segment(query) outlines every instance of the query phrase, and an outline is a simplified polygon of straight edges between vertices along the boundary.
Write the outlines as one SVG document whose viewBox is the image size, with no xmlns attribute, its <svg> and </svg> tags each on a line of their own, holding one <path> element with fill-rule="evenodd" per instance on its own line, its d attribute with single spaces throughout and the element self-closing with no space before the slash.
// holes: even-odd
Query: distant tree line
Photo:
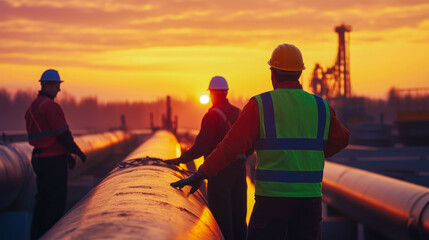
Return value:
<svg viewBox="0 0 429 240">
<path fill-rule="evenodd" d="M 95 97 L 86 97 L 79 100 L 66 92 L 60 92 L 56 101 L 62 106 L 71 129 L 75 130 L 98 131 L 102 131 L 119 127 L 121 123 L 121 115 L 124 115 L 128 129 L 145 129 L 150 127 L 150 114 L 153 113 L 155 126 L 161 126 L 162 122 L 162 115 L 166 113 L 166 98 L 164 97 L 152 102 L 136 101 L 138 102 L 101 102 Z M 408 110 L 429 109 L 429 89 L 425 88 L 421 89 L 416 89 L 400 90 L 392 88 L 389 92 L 386 99 L 378 99 L 362 98 L 366 122 L 378 122 L 382 121 L 388 124 L 394 124 L 396 117 L 397 110 Z M 13 94 L 5 89 L 0 89 L 0 133 L 4 131 L 25 131 L 25 125 L 24 115 L 28 107 L 36 96 L 38 92 L 24 91 L 18 91 Z M 172 109 L 172 116 L 178 116 L 178 127 L 188 129 L 199 129 L 202 117 L 207 111 L 211 104 L 201 105 L 196 99 L 178 100 L 173 97 L 171 101 Z M 230 97 L 231 103 L 241 108 L 245 105 L 248 99 Z M 337 115 L 340 114 L 341 109 L 335 108 Z"/>
<path fill-rule="evenodd" d="M 83 98 L 79 101 L 74 97 L 62 91 L 55 100 L 60 104 L 64 111 L 68 122 L 71 129 L 77 130 L 98 131 L 102 131 L 114 128 L 119 127 L 121 123 L 121 115 L 125 115 L 126 124 L 129 129 L 142 129 L 150 127 L 150 113 L 153 113 L 155 126 L 161 126 L 162 115 L 166 113 L 166 99 L 165 97 L 153 102 L 114 102 L 102 103 L 95 97 L 87 97 Z M 0 132 L 7 131 L 21 131 L 25 130 L 25 123 L 24 116 L 28 107 L 37 95 L 37 92 L 23 91 L 18 91 L 14 94 L 4 89 L 0 89 Z M 178 116 L 178 128 L 199 129 L 202 117 L 211 105 L 202 105 L 194 99 L 188 99 L 183 101 L 172 98 L 171 102 L 172 108 L 172 116 Z M 244 104 L 244 101 L 240 100 L 238 104 L 241 108 Z"/>
</svg>

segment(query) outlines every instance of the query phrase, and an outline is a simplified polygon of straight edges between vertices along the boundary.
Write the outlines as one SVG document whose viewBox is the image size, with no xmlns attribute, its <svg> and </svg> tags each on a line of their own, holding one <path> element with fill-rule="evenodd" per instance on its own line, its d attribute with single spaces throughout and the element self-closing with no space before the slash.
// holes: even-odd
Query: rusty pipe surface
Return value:
<svg viewBox="0 0 429 240">
<path fill-rule="evenodd" d="M 36 191 L 35 180 L 35 175 L 32 169 L 31 162 L 31 155 L 33 147 L 26 142 L 20 142 L 4 145 L 0 145 L 0 211 L 8 208 L 12 205 L 19 205 L 14 206 L 15 210 L 25 210 L 25 208 L 32 208 L 28 202 L 28 198 L 32 199 Z M 124 142 L 130 138 L 130 134 L 126 132 L 117 130 L 119 131 L 108 132 L 97 134 L 93 134 L 76 137 L 75 140 L 88 157 L 87 162 L 83 164 L 77 159 L 75 168 L 70 173 L 71 176 L 81 173 L 91 166 L 95 165 L 104 159 L 108 154 L 117 145 Z"/>
<path fill-rule="evenodd" d="M 381 175 L 331 162 L 326 161 L 325 166 L 323 182 L 323 187 L 324 201 L 334 208 L 347 215 L 369 228 L 390 239 L 406 240 L 407 239 L 429 239 L 429 188 L 409 183 Z"/>
<path fill-rule="evenodd" d="M 158 131 L 150 138 L 129 155 L 113 170 L 107 176 L 101 183 L 92 190 L 78 203 L 55 225 L 44 235 L 41 239 L 223 239 L 221 232 L 209 209 L 203 196 L 200 191 L 188 197 L 189 188 L 182 191 L 172 188 L 169 184 L 188 175 L 185 171 L 180 171 L 177 167 L 168 165 L 156 158 L 166 159 L 178 157 L 180 153 L 180 147 L 175 136 L 171 133 L 166 131 Z"/>
</svg>

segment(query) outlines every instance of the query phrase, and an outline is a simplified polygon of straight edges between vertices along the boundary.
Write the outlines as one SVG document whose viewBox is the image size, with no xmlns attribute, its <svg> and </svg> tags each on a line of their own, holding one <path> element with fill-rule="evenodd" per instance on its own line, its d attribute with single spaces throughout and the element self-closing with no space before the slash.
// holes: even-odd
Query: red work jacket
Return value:
<svg viewBox="0 0 429 240">
<path fill-rule="evenodd" d="M 42 93 L 39 93 L 38 97 L 32 102 L 25 115 L 26 123 L 26 127 L 28 135 L 29 143 L 36 148 L 41 149 L 40 157 L 58 156 L 63 155 L 68 153 L 67 149 L 57 140 L 57 136 L 59 135 L 68 129 L 68 125 L 65 118 L 62 108 L 50 98 Z"/>
<path fill-rule="evenodd" d="M 215 150 L 205 159 L 204 163 L 200 166 L 200 170 L 208 176 L 215 176 L 220 170 L 224 168 L 232 162 L 237 159 L 237 155 L 251 148 L 259 133 L 259 117 L 258 108 L 256 100 L 252 98 L 246 105 L 236 121 L 228 133 L 224 138 L 217 146 Z M 331 115 L 331 119 L 328 138 L 327 142 L 324 148 L 325 157 L 329 157 L 335 154 L 347 146 L 349 141 L 349 132 L 339 121 L 334 110 L 330 107 Z M 280 88 L 303 88 L 299 82 L 286 81 L 280 83 L 275 86 L 275 89 Z"/>
</svg>

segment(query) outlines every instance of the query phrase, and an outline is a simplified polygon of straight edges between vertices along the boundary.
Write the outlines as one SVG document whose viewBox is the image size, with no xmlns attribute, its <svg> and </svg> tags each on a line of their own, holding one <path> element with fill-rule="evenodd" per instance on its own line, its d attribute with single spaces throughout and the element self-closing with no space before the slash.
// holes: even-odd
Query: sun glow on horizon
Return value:
<svg viewBox="0 0 429 240">
<path fill-rule="evenodd" d="M 202 95 L 200 98 L 200 103 L 204 105 L 208 103 L 210 99 L 209 96 L 205 95 Z"/>
</svg>

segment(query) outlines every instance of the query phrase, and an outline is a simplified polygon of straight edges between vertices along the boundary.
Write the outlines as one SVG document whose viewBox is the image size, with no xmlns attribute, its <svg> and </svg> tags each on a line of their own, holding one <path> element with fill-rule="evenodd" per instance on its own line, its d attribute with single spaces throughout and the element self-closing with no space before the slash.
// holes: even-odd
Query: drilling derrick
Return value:
<svg viewBox="0 0 429 240">
<path fill-rule="evenodd" d="M 350 70 L 349 47 L 350 37 L 348 33 L 351 31 L 351 26 L 344 25 L 337 26 L 335 29 L 338 35 L 338 52 L 336 60 L 334 66 L 330 67 L 325 70 L 317 63 L 313 71 L 313 75 L 310 86 L 314 94 L 321 96 L 327 99 L 346 99 L 351 97 Z"/>
<path fill-rule="evenodd" d="M 350 67 L 349 50 L 350 35 L 347 33 L 347 43 L 346 41 L 346 37 L 345 33 L 351 32 L 351 26 L 347 26 L 343 24 L 343 25 L 336 27 L 335 30 L 338 34 L 339 38 L 339 42 L 338 55 L 336 65 L 336 73 L 340 75 L 338 77 L 340 84 L 339 88 L 343 90 L 341 96 L 345 98 L 351 97 L 350 75 L 349 71 Z M 342 82 L 343 86 L 340 86 Z"/>
</svg>

